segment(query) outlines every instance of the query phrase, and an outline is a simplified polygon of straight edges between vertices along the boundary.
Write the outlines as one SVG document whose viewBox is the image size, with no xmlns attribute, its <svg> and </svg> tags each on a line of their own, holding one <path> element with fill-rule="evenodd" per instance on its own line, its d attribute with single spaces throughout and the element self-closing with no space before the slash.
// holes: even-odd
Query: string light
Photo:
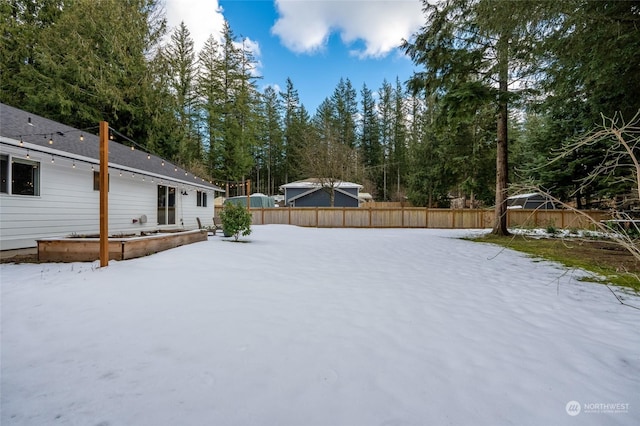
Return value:
<svg viewBox="0 0 640 426">
<path fill-rule="evenodd" d="M 65 138 L 67 133 L 74 132 L 79 132 L 79 141 L 84 142 L 84 131 L 88 130 L 88 128 L 81 130 L 77 130 L 75 129 L 64 132 L 59 131 L 51 133 L 33 133 L 26 136 L 41 136 L 47 141 L 48 145 L 54 145 L 53 137 L 55 133 Z M 109 139 L 114 141 L 117 134 L 125 140 L 129 142 L 131 151 L 136 150 L 136 144 L 140 149 L 142 147 L 126 136 L 121 134 L 117 131 L 115 129 L 109 128 Z M 217 185 L 213 180 L 208 180 L 204 178 L 199 178 L 194 174 L 193 177 L 196 182 L 199 179 L 204 183 L 205 182 Z M 178 166 L 174 164 L 174 172 L 184 172 L 185 177 L 189 177 L 189 172 L 183 169 L 179 170 Z M 24 135 L 19 135 L 19 146 L 24 147 Z M 76 163 L 74 158 L 70 158 L 62 155 L 63 158 L 68 158 L 72 160 L 72 168 L 76 169 Z M 95 165 L 90 162 L 81 161 L 81 163 L 91 163 L 91 171 L 95 172 L 96 168 Z M 26 159 L 30 159 L 30 149 L 27 147 Z M 55 154 L 51 154 L 51 163 L 55 164 Z M 151 161 L 151 153 L 147 151 L 147 159 Z M 161 160 L 161 164 L 164 168 L 166 162 L 162 157 Z M 156 182 L 155 178 L 149 176 L 152 183 Z M 145 174 L 142 174 L 142 180 L 146 182 Z M 164 180 L 158 179 L 157 182 L 164 184 Z M 33 125 L 31 122 L 31 118 L 28 118 L 28 124 Z M 119 170 L 119 175 L 123 176 L 123 171 Z M 135 178 L 137 174 L 132 172 L 132 177 Z"/>
</svg>

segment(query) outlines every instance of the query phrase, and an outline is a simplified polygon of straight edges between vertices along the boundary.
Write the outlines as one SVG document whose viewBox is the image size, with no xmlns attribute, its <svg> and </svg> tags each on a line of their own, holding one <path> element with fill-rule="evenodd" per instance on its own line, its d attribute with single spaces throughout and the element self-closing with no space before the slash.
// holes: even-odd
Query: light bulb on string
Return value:
<svg viewBox="0 0 640 426">
<path fill-rule="evenodd" d="M 79 138 L 81 142 L 84 141 L 84 137 L 82 133 L 80 134 L 80 138 Z"/>
<path fill-rule="evenodd" d="M 76 167 L 75 161 L 73 161 L 72 168 L 75 169 Z"/>
<path fill-rule="evenodd" d="M 22 136 L 20 137 L 19 146 L 23 147 L 21 146 L 23 146 L 23 141 Z"/>
<path fill-rule="evenodd" d="M 131 151 L 134 151 L 135 150 L 134 145 L 131 145 Z"/>
<path fill-rule="evenodd" d="M 52 145 L 53 144 L 53 140 L 51 136 L 48 141 L 49 145 Z"/>
<path fill-rule="evenodd" d="M 26 158 L 29 159 L 30 159 L 30 152 L 31 151 L 27 150 Z"/>
<path fill-rule="evenodd" d="M 151 158 L 150 154 L 148 154 L 147 157 L 148 160 L 152 159 Z"/>
<path fill-rule="evenodd" d="M 51 161 L 52 165 L 55 161 L 53 156 L 52 154 Z"/>
</svg>

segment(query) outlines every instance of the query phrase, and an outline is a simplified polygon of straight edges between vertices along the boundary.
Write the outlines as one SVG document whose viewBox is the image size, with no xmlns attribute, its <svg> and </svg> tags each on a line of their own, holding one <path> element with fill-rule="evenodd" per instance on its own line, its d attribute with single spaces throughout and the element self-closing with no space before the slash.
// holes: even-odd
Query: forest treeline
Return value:
<svg viewBox="0 0 640 426">
<path fill-rule="evenodd" d="M 414 61 L 418 70 L 407 82 L 394 77 L 355 88 L 346 74 L 315 111 L 307 111 L 291 79 L 277 83 L 284 88 L 278 92 L 271 86 L 261 89 L 256 63 L 249 46 L 226 24 L 220 34 L 212 34 L 199 52 L 185 24 L 169 30 L 159 0 L 0 0 L 0 101 L 79 128 L 90 128 L 103 119 L 149 151 L 220 183 L 250 179 L 254 190 L 274 195 L 282 184 L 303 178 L 324 176 L 363 183 L 377 200 L 410 200 L 414 205 L 447 206 L 451 196 L 463 196 L 491 206 L 509 183 L 535 183 L 562 199 L 583 208 L 629 191 L 616 171 L 583 185 L 583 181 L 602 160 L 606 145 L 594 144 L 548 165 L 550 159 L 565 145 L 614 114 L 629 119 L 640 109 L 640 1 L 611 0 L 515 1 L 493 0 L 445 0 L 432 4 L 424 0 L 424 27 L 398 47 Z"/>
</svg>

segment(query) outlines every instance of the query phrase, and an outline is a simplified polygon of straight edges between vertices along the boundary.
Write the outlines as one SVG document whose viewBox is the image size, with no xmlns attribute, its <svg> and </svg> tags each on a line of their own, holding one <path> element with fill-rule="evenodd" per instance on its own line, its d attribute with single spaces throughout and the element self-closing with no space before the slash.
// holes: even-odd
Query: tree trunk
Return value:
<svg viewBox="0 0 640 426">
<path fill-rule="evenodd" d="M 498 43 L 499 90 L 498 97 L 497 140 L 496 171 L 495 217 L 495 221 L 492 234 L 505 236 L 510 235 L 507 225 L 507 200 L 508 178 L 508 136 L 507 132 L 508 118 L 508 102 L 507 98 L 508 92 L 508 35 L 502 34 Z"/>
</svg>

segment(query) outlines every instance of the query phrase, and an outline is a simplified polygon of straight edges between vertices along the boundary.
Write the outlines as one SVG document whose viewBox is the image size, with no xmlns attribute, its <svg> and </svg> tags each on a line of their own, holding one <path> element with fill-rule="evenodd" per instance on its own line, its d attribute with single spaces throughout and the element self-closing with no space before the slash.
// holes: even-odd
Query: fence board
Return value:
<svg viewBox="0 0 640 426">
<path fill-rule="evenodd" d="M 467 229 L 492 228 L 494 223 L 494 211 L 481 209 L 433 209 L 414 207 L 341 208 L 311 207 L 297 208 L 279 207 L 277 208 L 257 208 L 251 209 L 253 224 L 285 224 L 309 227 L 339 227 L 408 228 L 448 228 Z M 604 211 L 582 211 L 583 214 L 569 210 L 507 210 L 508 227 L 545 227 L 586 229 L 594 227 L 584 213 L 597 221 L 611 219 L 611 214 Z"/>
</svg>

